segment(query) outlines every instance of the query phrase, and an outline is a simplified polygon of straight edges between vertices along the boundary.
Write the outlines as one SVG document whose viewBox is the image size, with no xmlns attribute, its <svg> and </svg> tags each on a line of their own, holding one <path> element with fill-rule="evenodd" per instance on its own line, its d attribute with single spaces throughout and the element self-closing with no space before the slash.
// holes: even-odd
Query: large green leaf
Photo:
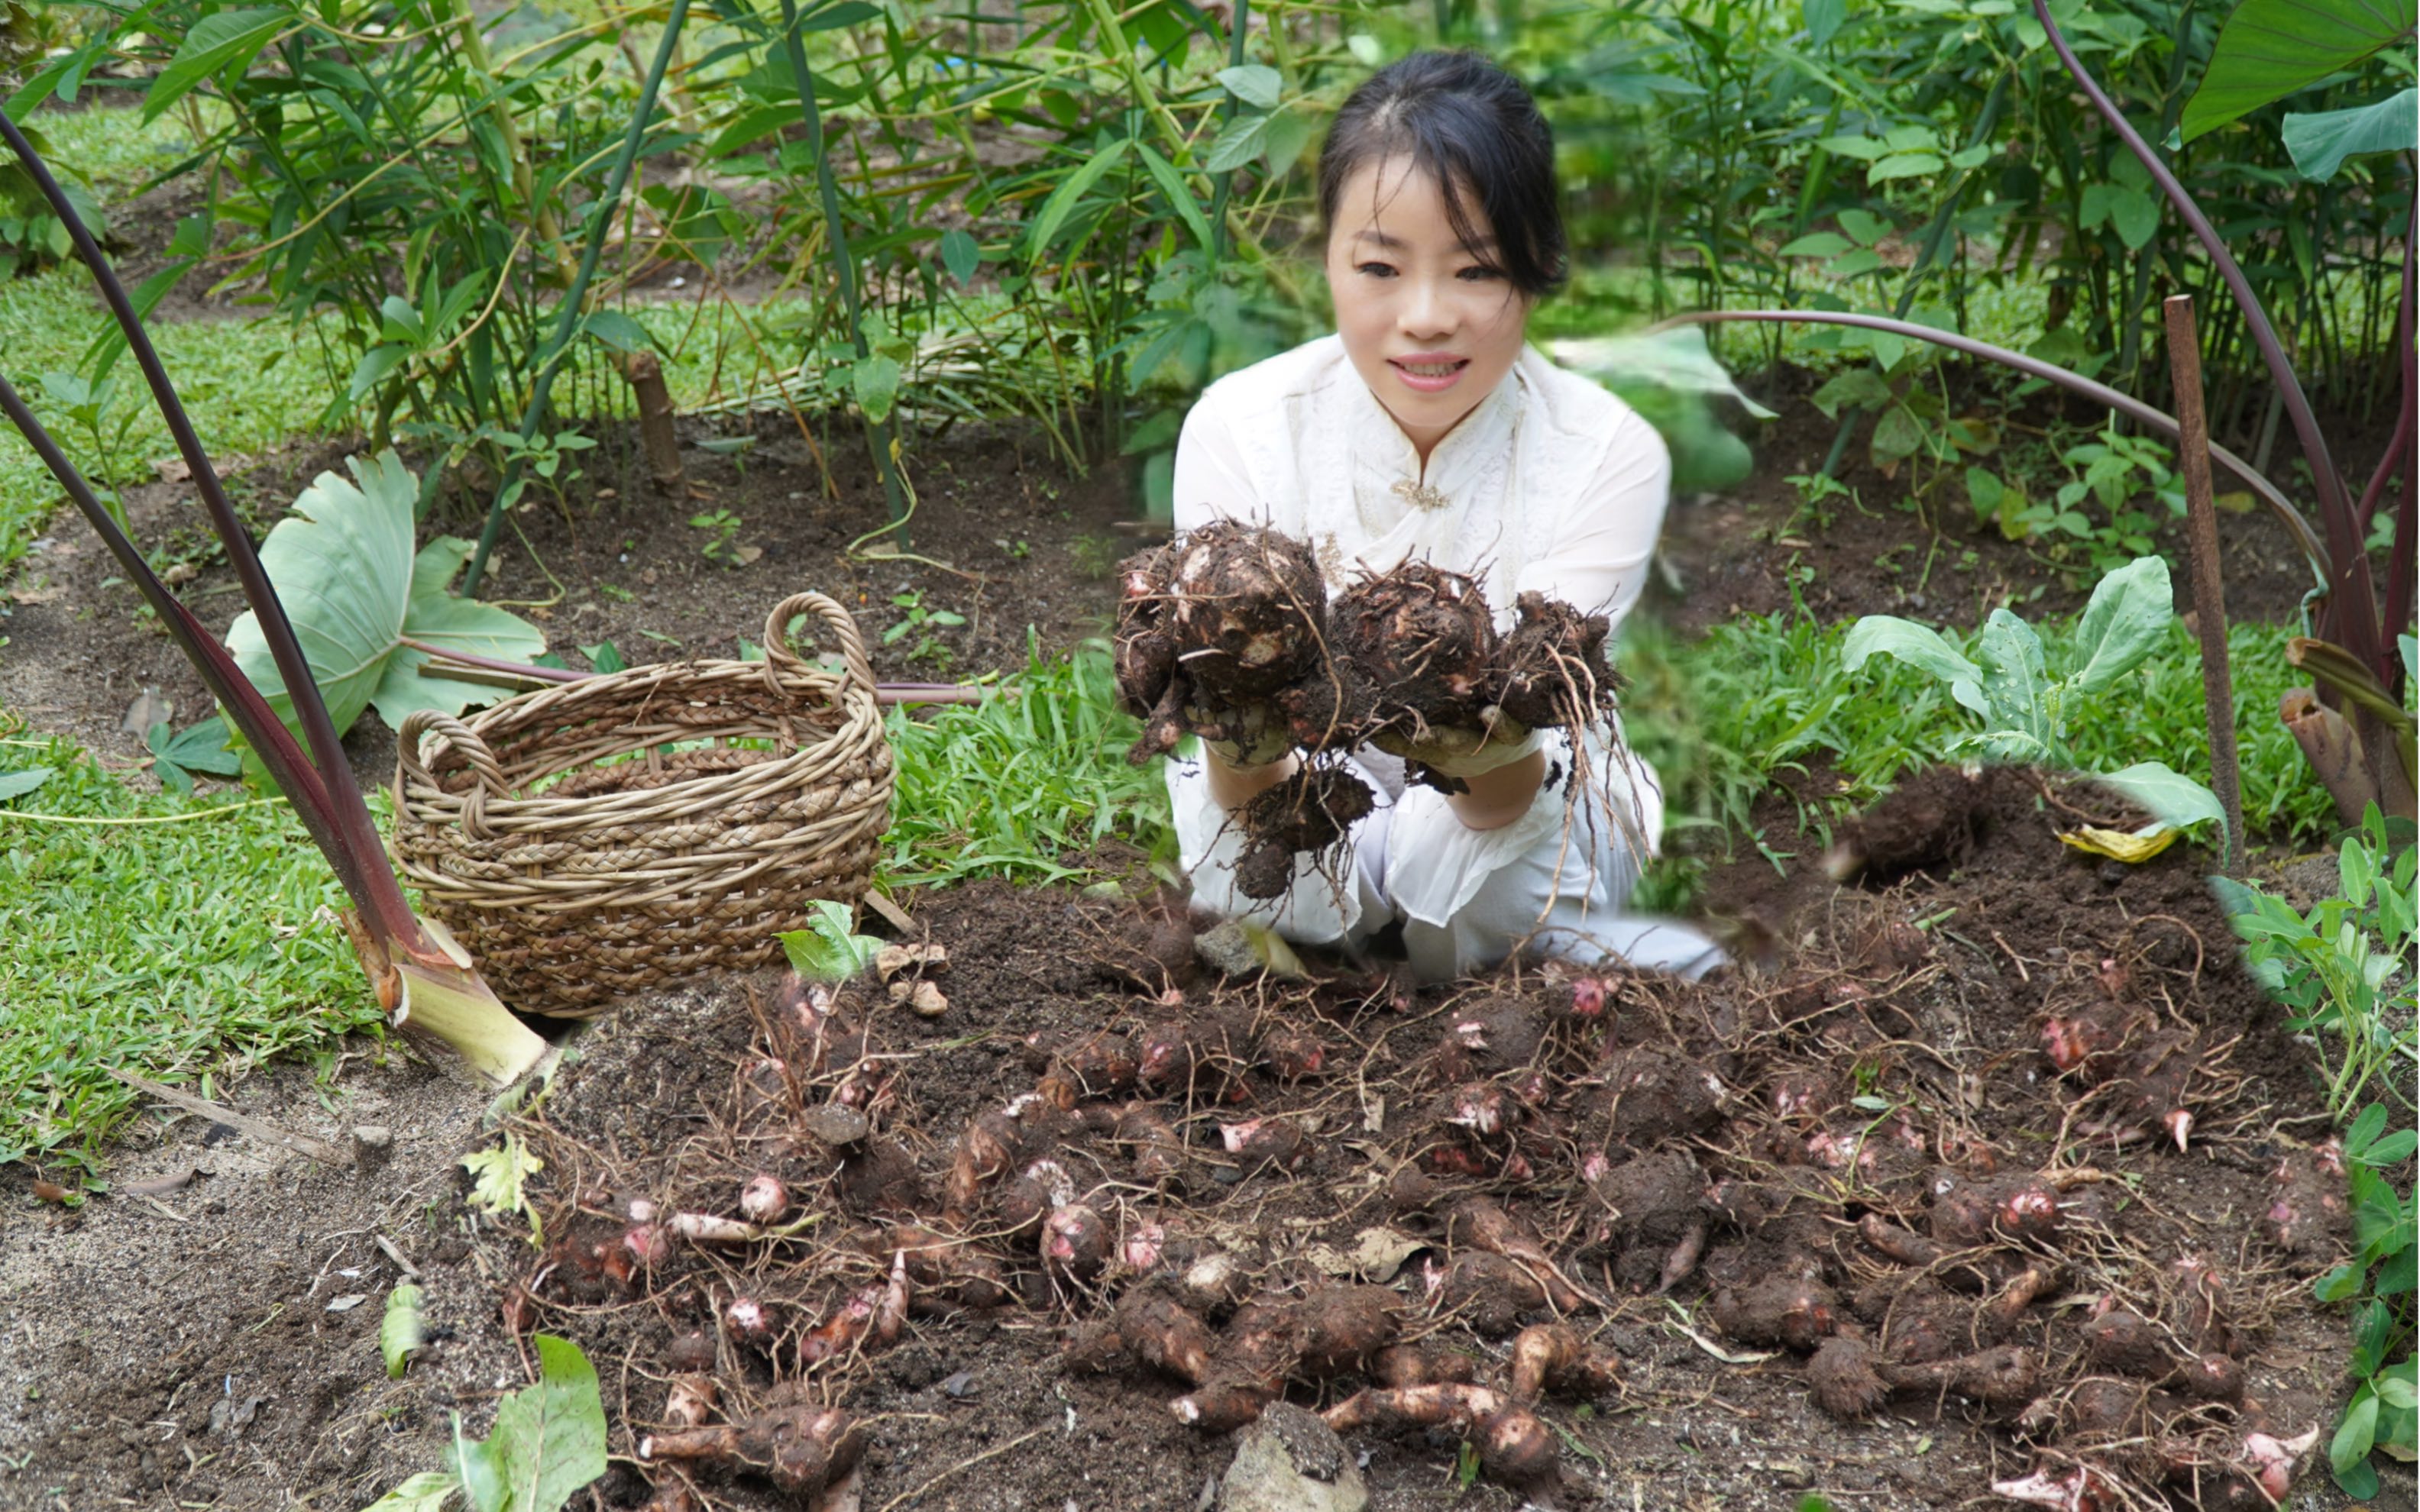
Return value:
<svg viewBox="0 0 2420 1512">
<path fill-rule="evenodd" d="M 2203 80 L 2182 113 L 2179 130 L 2185 143 L 2346 69 L 2414 31 L 2416 0 L 2242 0 L 2225 23 Z"/>
<path fill-rule="evenodd" d="M 533 626 L 504 609 L 455 596 L 447 590 L 473 549 L 466 540 L 440 536 L 415 556 L 411 550 L 418 483 L 397 455 L 389 451 L 371 460 L 348 459 L 358 484 L 322 472 L 270 533 L 259 552 L 339 733 L 346 731 L 369 705 L 393 728 L 416 709 L 453 713 L 500 696 L 494 686 L 419 675 L 428 655 L 401 645 L 405 636 L 447 649 L 529 662 L 545 650 L 544 639 Z M 290 728 L 296 723 L 285 686 L 254 615 L 246 611 L 231 627 L 225 641 L 243 670 Z"/>
<path fill-rule="evenodd" d="M 2141 664 L 2163 641 L 2174 613 L 2170 576 L 2164 559 L 2149 555 L 2107 573 L 2097 586 L 2079 624 L 2074 640 L 2080 661 L 2068 680 L 2078 692 L 2099 692 Z"/>
<path fill-rule="evenodd" d="M 460 1485 L 454 1474 L 440 1472 L 422 1472 L 411 1476 L 387 1492 L 362 1512 L 443 1512 Z"/>
<path fill-rule="evenodd" d="M 1026 245 L 1029 255 L 1037 258 L 1047 254 L 1061 229 L 1082 197 L 1112 168 L 1122 161 L 1133 142 L 1123 137 L 1109 144 L 1054 188 L 1032 224 Z"/>
<path fill-rule="evenodd" d="M 146 94 L 142 118 L 147 124 L 197 85 L 225 69 L 240 75 L 267 43 L 296 18 L 293 11 L 280 8 L 256 8 L 216 12 L 192 25 L 173 60 L 156 78 Z"/>
<path fill-rule="evenodd" d="M 602 1475 L 607 1468 L 607 1435 L 596 1370 L 576 1345 L 552 1335 L 534 1335 L 540 1365 L 540 1382 L 508 1396 L 499 1404 L 493 1435 L 483 1444 L 457 1439 L 457 1465 L 474 1512 L 559 1512 L 572 1494 Z"/>
<path fill-rule="evenodd" d="M 1990 735 L 2011 734 L 2019 738 L 2010 750 L 1993 753 L 2035 761 L 2051 757 L 2060 748 L 2041 644 L 2034 630 L 2022 619 L 2006 609 L 1993 609 L 1976 642 Z"/>
<path fill-rule="evenodd" d="M 1682 327 L 1646 333 L 1557 341 L 1548 348 L 1558 362 L 1585 373 L 1620 393 L 1631 387 L 1652 386 L 1684 393 L 1729 397 L 1760 421 L 1776 418 L 1775 412 L 1760 405 L 1739 389 L 1730 375 L 1711 352 L 1702 327 Z"/>
<path fill-rule="evenodd" d="M 1950 684 L 1953 698 L 1964 707 L 1988 717 L 1990 710 L 1982 692 L 1983 671 L 1950 646 L 1937 631 L 1894 615 L 1867 615 L 1854 624 L 1842 645 L 1845 671 L 1857 672 L 1873 654 L 1888 654 Z"/>
<path fill-rule="evenodd" d="M 2334 177 L 2346 157 L 2378 152 L 2420 150 L 2420 89 L 2407 89 L 2399 94 L 2370 105 L 2320 113 L 2288 113 L 2283 117 L 2280 135 L 2299 173 L 2306 179 L 2322 182 Z"/>
<path fill-rule="evenodd" d="M 2224 810 L 2210 789 L 2156 761 L 2134 764 L 2117 772 L 2095 775 L 2091 780 L 2120 795 L 2163 823 L 2181 828 L 2205 821 L 2224 821 Z"/>
</svg>

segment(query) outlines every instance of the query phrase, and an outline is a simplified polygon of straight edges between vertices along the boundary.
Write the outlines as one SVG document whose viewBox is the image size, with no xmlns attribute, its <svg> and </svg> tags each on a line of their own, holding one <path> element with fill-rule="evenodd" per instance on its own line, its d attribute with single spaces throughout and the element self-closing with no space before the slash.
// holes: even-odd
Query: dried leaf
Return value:
<svg viewBox="0 0 2420 1512">
<path fill-rule="evenodd" d="M 2154 824 L 2138 832 L 2130 833 L 2088 825 L 2059 833 L 2060 840 L 2071 848 L 2133 865 L 2146 862 L 2167 849 L 2182 832 L 2172 825 Z"/>
</svg>

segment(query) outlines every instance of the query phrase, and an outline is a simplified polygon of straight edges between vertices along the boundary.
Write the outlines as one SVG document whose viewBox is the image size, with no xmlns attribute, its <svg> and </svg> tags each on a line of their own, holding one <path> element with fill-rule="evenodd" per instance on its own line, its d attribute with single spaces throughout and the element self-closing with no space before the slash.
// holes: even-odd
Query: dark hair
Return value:
<svg viewBox="0 0 2420 1512">
<path fill-rule="evenodd" d="M 1463 193 L 1472 191 L 1497 240 L 1495 264 L 1519 293 L 1535 299 L 1560 287 L 1567 276 L 1566 239 L 1556 177 L 1551 130 L 1526 87 L 1511 74 L 1474 53 L 1432 51 L 1412 54 L 1378 71 L 1355 90 L 1334 118 L 1319 162 L 1318 197 L 1323 238 L 1331 231 L 1345 181 L 1364 164 L 1405 154 L 1439 186 L 1452 230 L 1467 244 L 1481 239 Z"/>
</svg>

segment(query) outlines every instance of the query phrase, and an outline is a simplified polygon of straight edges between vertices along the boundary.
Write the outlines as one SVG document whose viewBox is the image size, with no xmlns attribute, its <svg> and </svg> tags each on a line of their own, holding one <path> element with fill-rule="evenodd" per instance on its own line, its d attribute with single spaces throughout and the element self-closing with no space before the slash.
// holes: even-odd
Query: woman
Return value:
<svg viewBox="0 0 2420 1512">
<path fill-rule="evenodd" d="M 1587 380 L 1554 368 L 1525 344 L 1528 313 L 1566 274 L 1550 130 L 1518 81 L 1474 54 L 1424 52 L 1367 80 L 1338 114 L 1320 160 L 1318 193 L 1338 332 L 1216 382 L 1189 413 L 1177 451 L 1173 492 L 1180 532 L 1225 517 L 1266 526 L 1311 544 L 1331 592 L 1415 557 L 1475 578 L 1502 630 L 1519 593 L 1533 590 L 1619 624 L 1637 599 L 1667 504 L 1670 463 L 1659 436 L 1631 409 Z M 1214 742 L 1168 767 L 1181 849 L 1200 903 L 1267 923 L 1297 941 L 1356 945 L 1396 922 L 1415 972 L 1436 980 L 1488 967 L 1524 945 L 1544 955 L 1699 975 L 1723 958 L 1697 931 L 1621 914 L 1660 825 L 1661 792 L 1610 730 L 1573 738 L 1561 730 L 1500 739 L 1483 731 L 1435 732 L 1423 747 L 1352 754 L 1379 804 L 1353 831 L 1349 867 L 1299 858 L 1291 889 L 1264 903 L 1238 895 L 1233 874 L 1242 848 L 1230 813 L 1295 769 L 1280 737 L 1251 748 Z M 1466 791 L 1405 784 L 1403 755 L 1425 762 Z"/>
</svg>

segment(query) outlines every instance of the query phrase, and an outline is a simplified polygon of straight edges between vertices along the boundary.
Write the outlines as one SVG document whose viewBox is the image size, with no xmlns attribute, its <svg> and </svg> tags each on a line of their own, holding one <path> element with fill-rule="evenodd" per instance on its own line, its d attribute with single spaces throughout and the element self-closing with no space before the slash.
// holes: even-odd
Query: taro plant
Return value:
<svg viewBox="0 0 2420 1512">
<path fill-rule="evenodd" d="M 2006 608 L 1994 609 L 1973 641 L 1973 660 L 1930 627 L 1890 615 L 1868 615 L 1855 622 L 1843 643 L 1843 666 L 1854 673 L 1874 654 L 1889 655 L 1947 681 L 1956 702 L 1983 717 L 1984 729 L 1952 741 L 1950 753 L 1969 751 L 1989 760 L 2076 768 L 2068 734 L 2071 722 L 2105 712 L 2121 679 L 2140 666 L 2164 640 L 2173 614 L 2169 576 L 2163 559 L 2144 557 L 2102 578 L 2078 624 L 2070 666 L 2055 675 L 2047 664 L 2042 642 L 2031 626 Z M 2137 848 L 2095 836 L 2095 844 L 2144 855 L 2186 826 L 2225 816 L 2218 799 L 2209 789 L 2154 760 L 2091 776 L 2148 811 L 2154 821 L 2131 838 L 2144 843 Z"/>
<path fill-rule="evenodd" d="M 2407 226 L 2397 341 L 2403 392 L 2394 440 L 2366 489 L 2357 497 L 2337 467 L 2300 376 L 2262 301 L 2203 208 L 2078 59 L 2044 0 L 2033 0 L 2034 21 L 2081 90 L 2195 237 L 2252 335 L 2308 466 L 2320 523 L 2317 529 L 2276 483 L 2224 448 L 2211 446 L 2211 459 L 2241 478 L 2288 530 L 2309 561 L 2318 582 L 2316 634 L 2291 643 L 2288 657 L 2315 679 L 2316 692 L 2288 696 L 2281 712 L 2344 815 L 2356 817 L 2370 801 L 2406 819 L 2414 813 L 2414 720 L 2401 702 L 2406 676 L 2391 640 L 2412 616 L 2419 477 L 2409 476 L 2395 517 L 2393 563 L 2381 599 L 2365 547 L 2398 469 L 2419 470 L 2420 362 L 2413 347 L 2414 259 L 2420 241 Z M 2081 393 L 2170 439 L 2181 435 L 2179 420 L 2060 363 L 1913 321 L 1866 314 L 1794 309 L 1707 312 L 1676 318 L 1687 322 L 1809 322 L 1843 326 L 1949 347 Z M 2291 68 L 2273 61 L 2259 72 L 2271 100 L 2394 44 L 2415 29 L 2410 0 L 2373 9 L 2348 0 L 2319 0 L 2330 24 L 2304 30 Z M 2412 136 L 2374 132 L 2354 144 L 2370 151 L 2412 147 Z M 2226 47 L 2211 76 L 2225 79 Z"/>
<path fill-rule="evenodd" d="M 415 917 L 390 865 L 299 636 L 120 283 L 86 228 L 71 224 L 77 251 L 91 271 L 150 389 L 252 609 L 266 656 L 281 682 L 302 737 L 291 732 L 267 696 L 186 605 L 177 598 L 14 389 L 0 378 L 0 409 L 15 424 L 162 622 L 292 806 L 352 903 L 347 929 L 393 1023 L 411 1035 L 434 1038 L 477 1073 L 509 1083 L 536 1064 L 545 1042 L 509 1013 L 443 929 Z M 71 205 L 32 145 L 5 110 L 0 110 L 0 135 L 62 216 L 71 216 Z"/>
</svg>

